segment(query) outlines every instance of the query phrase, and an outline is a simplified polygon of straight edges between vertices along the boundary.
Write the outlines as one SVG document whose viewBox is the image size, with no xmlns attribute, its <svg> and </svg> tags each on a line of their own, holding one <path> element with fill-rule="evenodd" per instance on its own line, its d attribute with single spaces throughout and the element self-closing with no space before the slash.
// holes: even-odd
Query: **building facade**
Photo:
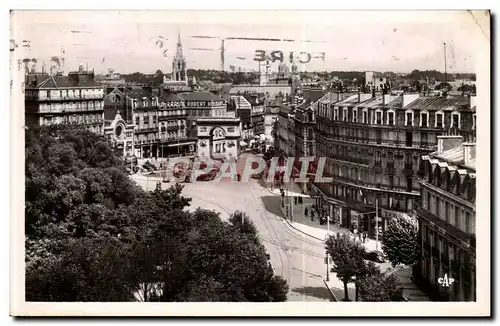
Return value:
<svg viewBox="0 0 500 326">
<path fill-rule="evenodd" d="M 230 107 L 234 108 L 235 115 L 240 118 L 242 125 L 242 139 L 247 142 L 254 137 L 254 132 L 252 122 L 252 106 L 243 95 L 231 95 L 230 98 Z"/>
<path fill-rule="evenodd" d="M 419 173 L 420 179 L 420 200 L 414 211 L 419 221 L 419 240 L 422 248 L 420 258 L 414 269 L 414 275 L 418 283 L 428 290 L 435 300 L 450 301 L 476 301 L 476 252 L 475 209 L 476 191 L 475 143 L 463 143 L 463 136 L 438 136 L 438 150 L 422 157 Z M 437 280 L 445 275 L 454 279 L 454 283 L 449 287 L 440 286 Z"/>
<path fill-rule="evenodd" d="M 111 142 L 116 149 L 120 150 L 123 157 L 133 156 L 134 152 L 134 124 L 130 121 L 126 121 L 121 115 L 118 110 L 112 119 L 105 119 L 104 136 Z"/>
<path fill-rule="evenodd" d="M 380 207 L 378 236 L 382 234 L 390 218 L 398 214 L 407 214 L 413 210 L 413 202 L 420 196 L 417 172 L 421 157 L 435 150 L 437 143 L 437 136 L 450 132 L 469 136 L 474 134 L 475 108 L 471 107 L 469 100 L 464 98 L 428 97 L 417 94 L 406 94 L 396 97 L 385 94 L 365 94 L 361 93 L 335 103 L 321 103 L 318 109 L 316 134 L 317 156 L 326 156 L 325 174 L 334 178 L 332 183 L 319 183 L 314 185 L 314 194 L 318 196 L 318 205 L 323 206 L 345 227 L 357 226 L 366 231 L 371 237 L 375 237 L 375 206 Z"/>
<path fill-rule="evenodd" d="M 237 157 L 241 135 L 241 120 L 233 114 L 227 113 L 227 104 L 221 97 L 209 92 L 191 92 L 189 93 L 180 93 L 176 95 L 183 100 L 187 115 L 186 124 L 186 134 L 190 141 L 195 142 L 195 153 L 200 157 L 224 158 L 233 157 Z"/>
<path fill-rule="evenodd" d="M 165 93 L 159 96 L 158 118 L 159 122 L 159 126 L 160 152 L 159 157 L 166 157 L 174 155 L 187 155 L 195 153 L 195 139 L 191 138 L 188 138 L 187 129 L 187 114 L 184 100 L 175 94 Z"/>
<path fill-rule="evenodd" d="M 25 77 L 25 111 L 26 125 L 30 126 L 39 126 L 64 123 L 71 124 L 83 124 L 90 130 L 99 134 L 104 134 L 103 98 L 104 96 L 104 90 L 101 84 L 95 81 L 94 71 L 85 71 L 81 64 L 77 72 L 71 72 L 67 75 L 63 75 L 59 73 L 55 75 L 41 74 L 27 74 Z"/>
<path fill-rule="evenodd" d="M 115 88 L 109 91 L 104 100 L 104 106 L 106 111 L 111 112 L 105 114 L 113 119 L 118 109 L 126 122 L 131 121 L 134 125 L 134 155 L 141 158 L 157 158 L 159 154 L 159 142 L 158 103 L 158 98 L 152 94 L 152 87 L 133 87 Z"/>
</svg>

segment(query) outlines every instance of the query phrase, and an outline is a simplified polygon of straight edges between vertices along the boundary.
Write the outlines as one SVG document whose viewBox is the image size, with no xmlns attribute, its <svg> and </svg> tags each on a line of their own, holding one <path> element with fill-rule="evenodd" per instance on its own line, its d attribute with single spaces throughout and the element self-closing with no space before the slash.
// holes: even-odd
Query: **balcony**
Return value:
<svg viewBox="0 0 500 326">
<path fill-rule="evenodd" d="M 406 163 L 404 164 L 403 173 L 407 175 L 412 175 L 414 171 L 413 169 L 413 165 L 410 163 Z"/>
<path fill-rule="evenodd" d="M 170 125 L 172 126 L 167 126 L 167 131 L 177 131 L 181 128 L 177 125 Z"/>
<path fill-rule="evenodd" d="M 143 133 L 147 133 L 158 132 L 158 128 L 156 127 L 152 127 L 140 128 L 141 127 L 137 128 L 133 131 L 137 134 Z"/>
</svg>

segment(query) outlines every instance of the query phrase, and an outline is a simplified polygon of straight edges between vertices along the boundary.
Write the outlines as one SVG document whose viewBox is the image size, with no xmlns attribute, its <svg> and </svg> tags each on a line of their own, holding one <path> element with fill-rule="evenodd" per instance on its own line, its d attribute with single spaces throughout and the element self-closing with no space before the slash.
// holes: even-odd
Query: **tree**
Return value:
<svg viewBox="0 0 500 326">
<path fill-rule="evenodd" d="M 31 301 L 131 301 L 139 299 L 145 301 L 194 301 L 205 300 L 228 301 L 285 301 L 288 288 L 285 280 L 275 275 L 269 264 L 264 247 L 258 238 L 255 226 L 243 212 L 236 212 L 229 222 L 223 222 L 217 213 L 201 210 L 189 212 L 184 210 L 190 203 L 190 199 L 182 196 L 182 186 L 177 184 L 166 190 L 145 191 L 128 178 L 122 162 L 104 138 L 86 131 L 83 126 L 52 126 L 26 131 L 26 298 Z"/>
<path fill-rule="evenodd" d="M 417 261 L 420 250 L 418 240 L 418 222 L 414 217 L 406 215 L 399 215 L 389 221 L 387 229 L 384 233 L 382 241 L 382 249 L 389 259 L 393 267 L 394 267 L 400 264 L 408 265 L 412 265 Z"/>
<path fill-rule="evenodd" d="M 364 275 L 358 280 L 358 284 L 360 295 L 363 301 L 377 302 L 384 301 L 402 301 L 402 289 L 398 282 L 397 278 L 393 275 L 385 276 L 373 262 L 368 262 L 366 270 L 366 274 Z"/>
<path fill-rule="evenodd" d="M 361 243 L 357 242 L 346 234 L 337 234 L 334 236 L 330 236 L 327 240 L 326 245 L 328 254 L 332 257 L 334 266 L 332 270 L 336 273 L 338 279 L 342 281 L 344 285 L 344 292 L 345 294 L 344 301 L 349 301 L 348 290 L 347 285 L 366 273 L 366 266 L 364 261 L 365 249 Z"/>
</svg>

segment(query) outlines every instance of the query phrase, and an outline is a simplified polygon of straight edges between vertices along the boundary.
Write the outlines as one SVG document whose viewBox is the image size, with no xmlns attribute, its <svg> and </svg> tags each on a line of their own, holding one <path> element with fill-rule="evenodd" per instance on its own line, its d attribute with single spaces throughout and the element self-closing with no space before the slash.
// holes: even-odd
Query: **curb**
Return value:
<svg viewBox="0 0 500 326">
<path fill-rule="evenodd" d="M 325 240 L 323 239 L 321 239 L 314 236 L 297 228 L 290 222 L 286 218 L 282 217 L 285 222 L 292 228 L 297 231 L 310 237 L 322 242 Z"/>
<path fill-rule="evenodd" d="M 339 302 L 338 298 L 335 295 L 331 289 L 328 285 L 325 279 L 323 277 L 322 279 L 325 285 L 330 293 L 332 297 L 335 302 Z"/>
</svg>

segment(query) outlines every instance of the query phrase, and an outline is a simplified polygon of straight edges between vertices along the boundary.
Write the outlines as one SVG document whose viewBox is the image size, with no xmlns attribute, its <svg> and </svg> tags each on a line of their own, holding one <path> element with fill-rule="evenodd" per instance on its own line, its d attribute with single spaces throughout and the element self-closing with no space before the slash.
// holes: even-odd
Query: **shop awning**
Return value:
<svg viewBox="0 0 500 326">
<path fill-rule="evenodd" d="M 168 147 L 174 147 L 188 145 L 193 145 L 196 143 L 194 142 L 185 142 L 183 143 L 177 143 L 169 144 Z"/>
</svg>

